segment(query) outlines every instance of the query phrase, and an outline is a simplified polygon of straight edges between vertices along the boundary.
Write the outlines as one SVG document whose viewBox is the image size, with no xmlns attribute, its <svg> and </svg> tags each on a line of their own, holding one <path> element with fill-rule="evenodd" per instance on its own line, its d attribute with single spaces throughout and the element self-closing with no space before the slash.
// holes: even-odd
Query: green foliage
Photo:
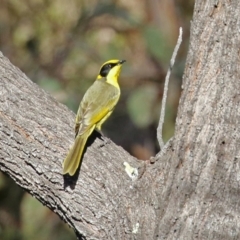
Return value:
<svg viewBox="0 0 240 240">
<path fill-rule="evenodd" d="M 39 86 L 40 86 L 45 89 L 46 89 L 51 92 L 56 92 L 61 90 L 62 88 L 61 84 L 60 83 L 60 82 L 55 79 L 51 78 L 41 78 L 38 82 Z"/>
<path fill-rule="evenodd" d="M 171 57 L 171 54 L 172 46 L 169 45 L 167 40 L 163 33 L 160 32 L 158 28 L 155 27 L 150 25 L 151 26 L 146 26 L 143 32 L 146 43 L 150 53 L 158 59 L 163 63 L 168 63 Z"/>
<path fill-rule="evenodd" d="M 55 214 L 51 212 L 46 208 L 42 206 L 42 204 L 35 199 L 30 196 L 31 195 L 26 194 L 22 202 L 22 225 L 23 223 L 22 231 L 23 239 L 26 240 L 33 240 L 31 239 L 37 240 L 54 239 L 63 240 L 67 239 L 71 240 L 72 239 L 76 239 L 75 235 L 71 232 L 69 228 L 62 223 L 61 223 L 59 218 Z"/>
<path fill-rule="evenodd" d="M 143 128 L 144 128 L 150 125 L 154 122 L 156 118 L 155 109 L 153 109 L 157 98 L 158 90 L 154 85 L 144 85 L 140 87 L 139 87 L 133 91 L 129 98 L 127 102 L 127 109 L 132 120 L 138 127 Z"/>
</svg>

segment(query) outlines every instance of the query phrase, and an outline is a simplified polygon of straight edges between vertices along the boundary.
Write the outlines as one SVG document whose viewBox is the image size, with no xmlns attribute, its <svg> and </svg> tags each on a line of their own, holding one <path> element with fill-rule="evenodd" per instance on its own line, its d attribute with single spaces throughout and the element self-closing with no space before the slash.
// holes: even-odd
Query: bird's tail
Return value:
<svg viewBox="0 0 240 240">
<path fill-rule="evenodd" d="M 80 164 L 82 158 L 82 154 L 87 140 L 89 136 L 92 132 L 93 131 L 95 126 L 92 126 L 92 127 L 88 129 L 81 135 L 77 135 L 75 139 L 74 143 L 69 152 L 63 163 L 63 174 L 67 174 L 67 173 L 71 176 L 73 176 L 75 173 L 77 169 Z"/>
</svg>

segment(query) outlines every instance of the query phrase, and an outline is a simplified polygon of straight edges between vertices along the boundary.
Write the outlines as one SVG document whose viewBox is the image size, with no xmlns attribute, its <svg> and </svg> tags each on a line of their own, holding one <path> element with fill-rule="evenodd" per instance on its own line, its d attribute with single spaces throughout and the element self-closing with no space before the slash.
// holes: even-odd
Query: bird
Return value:
<svg viewBox="0 0 240 240">
<path fill-rule="evenodd" d="M 73 145 L 70 149 L 67 155 L 62 164 L 63 170 L 63 175 L 68 174 L 73 177 L 80 164 L 82 159 L 82 155 L 86 142 L 88 138 L 94 130 L 101 132 L 102 124 L 106 121 L 113 111 L 120 97 L 121 91 L 118 83 L 118 79 L 121 71 L 122 65 L 127 60 L 120 60 L 114 59 L 106 62 L 102 65 L 96 79 L 86 92 L 83 97 L 80 103 L 77 113 L 75 123 L 75 140 Z"/>
</svg>

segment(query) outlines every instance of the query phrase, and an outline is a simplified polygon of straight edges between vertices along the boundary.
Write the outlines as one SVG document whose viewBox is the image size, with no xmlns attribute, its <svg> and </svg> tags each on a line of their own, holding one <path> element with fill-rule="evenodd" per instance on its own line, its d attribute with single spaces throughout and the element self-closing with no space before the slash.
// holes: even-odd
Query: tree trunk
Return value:
<svg viewBox="0 0 240 240">
<path fill-rule="evenodd" d="M 191 28 L 191 37 L 185 72 L 183 79 L 183 89 L 178 112 L 175 135 L 172 141 L 153 159 L 153 163 L 137 160 L 110 141 L 105 142 L 94 136 L 89 140 L 80 173 L 74 178 L 63 178 L 61 164 L 74 138 L 74 114 L 34 84 L 2 55 L 0 55 L 0 169 L 11 177 L 19 185 L 56 213 L 73 228 L 79 238 L 88 239 L 218 239 L 240 239 L 239 189 L 240 163 L 239 105 L 240 101 L 240 51 L 240 0 L 196 0 L 193 20 Z M 136 179 L 129 177 L 124 168 L 125 161 L 138 170 L 138 175 Z"/>
</svg>

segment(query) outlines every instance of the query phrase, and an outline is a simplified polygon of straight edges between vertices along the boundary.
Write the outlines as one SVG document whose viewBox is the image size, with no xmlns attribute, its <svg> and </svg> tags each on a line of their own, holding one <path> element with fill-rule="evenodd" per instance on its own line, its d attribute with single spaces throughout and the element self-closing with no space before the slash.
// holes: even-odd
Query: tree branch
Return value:
<svg viewBox="0 0 240 240">
<path fill-rule="evenodd" d="M 63 178 L 62 173 L 62 162 L 74 138 L 74 114 L 28 79 L 20 70 L 12 65 L 1 53 L 0 55 L 0 145 L 0 170 L 7 174 L 19 185 L 58 215 L 73 228 L 79 237 L 95 239 L 129 239 L 136 235 L 137 239 L 141 231 L 136 232 L 136 226 L 140 225 L 141 229 L 150 235 L 154 233 L 153 227 L 144 226 L 144 222 L 153 222 L 153 216 L 146 214 L 152 207 L 145 206 L 141 196 L 141 190 L 146 188 L 141 182 L 132 179 L 125 170 L 124 163 L 139 170 L 139 177 L 143 178 L 145 166 L 144 161 L 138 161 L 121 148 L 111 142 L 107 144 L 93 135 L 87 143 L 88 147 L 85 153 L 80 173 L 76 178 Z M 151 181 L 147 185 L 149 190 Z"/>
<path fill-rule="evenodd" d="M 158 140 L 161 150 L 162 150 L 164 146 L 163 135 L 163 127 L 165 115 L 165 111 L 166 105 L 168 88 L 170 75 L 176 58 L 177 54 L 178 51 L 182 41 L 182 27 L 180 27 L 179 30 L 179 34 L 176 46 L 175 45 L 174 51 L 171 58 L 170 63 L 165 80 L 163 96 L 162 101 L 160 115 L 159 124 L 157 130 L 157 136 Z"/>
</svg>

